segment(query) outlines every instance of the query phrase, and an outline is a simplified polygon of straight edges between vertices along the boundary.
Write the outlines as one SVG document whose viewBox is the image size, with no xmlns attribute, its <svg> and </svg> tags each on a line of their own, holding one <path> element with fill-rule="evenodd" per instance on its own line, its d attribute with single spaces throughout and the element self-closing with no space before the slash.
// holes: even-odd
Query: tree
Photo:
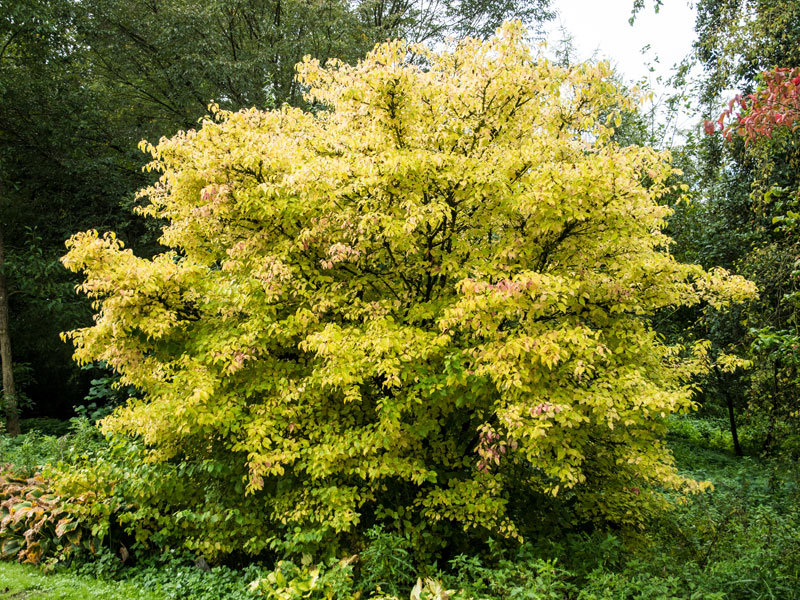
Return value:
<svg viewBox="0 0 800 600">
<path fill-rule="evenodd" d="M 693 188 L 697 200 L 692 206 L 680 207 L 671 221 L 671 230 L 677 234 L 675 253 L 710 268 L 718 265 L 735 270 L 757 284 L 760 297 L 738 310 L 738 316 L 708 310 L 694 319 L 705 337 L 712 339 L 715 347 L 751 360 L 753 368 L 713 378 L 702 401 L 707 414 L 740 413 L 743 452 L 754 452 L 767 448 L 768 432 L 775 420 L 773 397 L 796 396 L 797 385 L 792 384 L 791 369 L 774 369 L 775 353 L 766 349 L 797 327 L 793 308 L 782 299 L 797 283 L 790 275 L 798 250 L 797 239 L 788 235 L 781 222 L 792 196 L 785 191 L 797 189 L 798 155 L 796 143 L 781 132 L 771 140 L 747 141 L 738 135 L 710 136 L 699 130 L 692 135 L 687 149 L 693 156 Z M 741 101 L 754 98 L 763 82 L 762 73 L 790 68 L 798 64 L 798 3 L 789 1 L 739 0 L 703 0 L 697 3 L 695 55 L 705 71 L 698 91 L 707 132 L 735 123 L 734 114 L 742 110 Z M 719 120 L 721 107 L 727 102 L 730 88 L 740 90 L 741 95 L 727 106 L 728 115 Z M 752 132 L 768 124 L 750 122 Z"/>
<path fill-rule="evenodd" d="M 43 95 L 42 76 L 51 74 L 48 64 L 58 61 L 57 54 L 63 39 L 56 30 L 63 17 L 60 3 L 45 4 L 34 0 L 4 7 L 0 21 L 0 103 L 4 108 L 0 117 L 0 229 L 0 358 L 7 432 L 13 436 L 20 433 L 18 394 L 12 361 L 12 296 L 19 294 L 24 286 L 19 277 L 19 259 L 17 248 L 22 238 L 26 216 L 37 210 L 36 203 L 27 193 L 33 188 L 48 189 L 48 182 L 59 177 L 44 175 L 32 185 L 20 182 L 20 172 L 30 170 L 35 161 L 27 162 L 34 156 L 47 166 L 60 162 L 48 141 L 47 125 L 42 126 L 37 122 L 52 106 L 44 97 L 51 98 L 63 90 L 48 80 L 47 94 Z M 23 95 L 28 109 L 23 111 L 20 99 Z M 64 94 L 58 101 L 69 101 L 69 94 Z M 47 161 L 41 161 L 44 154 Z"/>
<path fill-rule="evenodd" d="M 9 315 L 8 304 L 9 292 L 5 274 L 5 248 L 2 224 L 0 222 L 0 370 L 2 370 L 2 398 L 6 420 L 6 427 L 9 434 L 16 437 L 20 432 L 20 428 L 16 390 L 12 363 L 11 344 L 11 338 L 9 328 Z"/>
<path fill-rule="evenodd" d="M 224 3 L 207 0 L 89 0 L 79 4 L 78 34 L 89 53 L 95 77 L 116 92 L 110 99 L 119 111 L 134 112 L 149 131 L 139 131 L 156 137 L 194 126 L 212 100 L 228 110 L 250 107 L 266 108 L 283 104 L 303 105 L 303 91 L 295 78 L 294 66 L 308 53 L 322 60 L 333 58 L 355 63 L 377 42 L 390 38 L 404 37 L 412 41 L 441 40 L 447 35 L 488 35 L 506 18 L 522 18 L 536 25 L 550 18 L 549 1 L 469 0 L 453 2 L 398 0 L 392 2 L 327 0 L 315 4 L 296 0 L 239 0 Z"/>
<path fill-rule="evenodd" d="M 441 42 L 448 36 L 488 38 L 506 20 L 519 19 L 531 26 L 537 26 L 554 16 L 549 10 L 550 0 L 527 0 L 523 1 L 497 0 L 463 0 L 441 3 L 436 0 L 397 0 L 390 2 L 378 0 L 362 0 L 357 5 L 364 24 L 373 27 L 379 39 L 402 38 L 412 42 Z"/>
<path fill-rule="evenodd" d="M 752 296 L 754 287 L 743 279 L 677 262 L 666 250 L 670 240 L 661 232 L 670 210 L 656 201 L 671 188 L 665 180 L 674 173 L 666 153 L 612 143 L 614 111 L 633 102 L 618 91 L 607 64 L 560 67 L 530 54 L 520 25 L 507 25 L 486 44 L 468 38 L 439 53 L 397 41 L 378 46 L 357 66 L 306 59 L 297 69 L 310 99 L 328 108 L 315 114 L 292 108 L 219 113 L 200 128 L 148 146 L 162 179 L 144 192 L 151 202 L 143 213 L 166 221 L 160 242 L 172 249 L 149 260 L 134 256 L 113 234 L 83 233 L 71 238 L 64 265 L 86 276 L 82 288 L 97 308 L 95 325 L 71 332 L 78 362 L 104 360 L 143 395 L 103 422 L 106 431 L 139 436 L 161 460 L 195 461 L 212 454 L 246 467 L 247 492 L 263 497 L 265 527 L 327 537 L 377 520 L 417 534 L 447 522 L 513 538 L 524 534 L 530 498 L 571 497 L 583 516 L 635 525 L 660 497 L 652 486 L 695 490 L 698 485 L 677 475 L 664 441 L 666 415 L 692 408 L 691 374 L 707 369 L 702 343 L 689 350 L 665 344 L 648 323 L 654 310 L 708 301 L 717 306 Z"/>
<path fill-rule="evenodd" d="M 763 366 L 753 379 L 753 410 L 766 416 L 764 451 L 772 452 L 774 443 L 789 440 L 790 447 L 784 451 L 797 452 L 797 447 L 791 443 L 796 425 L 798 401 L 797 386 L 800 381 L 800 301 L 800 273 L 797 259 L 800 246 L 797 236 L 798 218 L 797 192 L 775 183 L 773 164 L 777 155 L 788 163 L 784 168 L 797 169 L 797 159 L 793 151 L 800 114 L 800 71 L 796 68 L 776 68 L 761 74 L 762 85 L 753 93 L 735 96 L 715 122 L 707 121 L 704 128 L 710 136 L 719 130 L 730 144 L 736 137 L 744 139 L 748 154 L 761 164 L 760 189 L 767 183 L 773 183 L 760 203 L 773 205 L 772 220 L 779 243 L 768 240 L 750 254 L 744 264 L 757 271 L 760 278 L 765 281 L 768 301 L 758 309 L 769 314 L 768 320 L 762 319 L 752 341 L 751 350 Z"/>
<path fill-rule="evenodd" d="M 116 218 L 113 213 L 121 198 L 149 181 L 141 175 L 140 159 L 130 160 L 131 151 L 120 151 L 112 137 L 120 132 L 105 117 L 103 95 L 93 86 L 90 71 L 75 37 L 75 3 L 65 0 L 22 0 L 4 4 L 0 19 L 0 103 L 4 108 L 0 115 L 0 223 L 4 245 L 3 271 L 8 320 L 6 332 L 14 342 L 13 355 L 16 369 L 31 365 L 36 380 L 27 385 L 15 385 L 15 396 L 21 400 L 27 395 L 37 398 L 40 409 L 54 416 L 67 416 L 85 394 L 78 369 L 70 363 L 70 348 L 58 340 L 61 331 L 90 321 L 89 305 L 73 294 L 74 278 L 64 271 L 57 259 L 63 254 L 63 242 L 73 231 L 91 226 L 114 227 L 131 235 L 133 228 L 123 226 L 128 217 Z"/>
<path fill-rule="evenodd" d="M 748 93 L 755 87 L 758 75 L 776 66 L 789 66 L 797 63 L 799 50 L 796 42 L 800 37 L 798 22 L 800 7 L 792 0 L 703 0 L 698 2 L 696 29 L 698 36 L 695 46 L 700 60 L 706 70 L 706 80 L 701 94 L 706 102 L 714 102 L 718 95 L 726 89 L 741 89 Z"/>
<path fill-rule="evenodd" d="M 228 110 L 254 106 L 264 108 L 285 102 L 295 104 L 301 101 L 301 91 L 294 80 L 293 66 L 306 53 L 355 61 L 365 53 L 373 43 L 372 32 L 364 27 L 346 2 L 331 0 L 315 4 L 290 0 L 243 0 L 223 3 L 205 0 L 137 0 L 133 2 L 113 0 L 90 0 L 79 5 L 78 34 L 87 51 L 96 81 L 111 91 L 109 99 L 117 114 L 138 117 L 140 140 L 143 134 L 159 136 L 195 126 L 212 100 Z"/>
<path fill-rule="evenodd" d="M 776 68 L 762 74 L 763 87 L 753 93 L 743 96 L 739 94 L 729 101 L 727 108 L 721 112 L 716 122 L 708 120 L 704 123 L 706 134 L 713 134 L 718 128 L 729 141 L 734 133 L 749 143 L 763 137 L 771 138 L 775 131 L 781 129 L 796 131 L 800 117 L 800 68 Z"/>
</svg>

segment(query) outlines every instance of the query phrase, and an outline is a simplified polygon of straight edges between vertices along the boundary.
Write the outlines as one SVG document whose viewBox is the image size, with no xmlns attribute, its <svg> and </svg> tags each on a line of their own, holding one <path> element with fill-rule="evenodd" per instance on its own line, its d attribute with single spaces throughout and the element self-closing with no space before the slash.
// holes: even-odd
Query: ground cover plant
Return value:
<svg viewBox="0 0 800 600">
<path fill-rule="evenodd" d="M 52 557 L 63 558 L 83 543 L 87 548 L 94 549 L 94 543 L 81 526 L 79 521 L 58 496 L 51 492 L 40 473 L 28 478 L 15 476 L 8 472 L 0 476 L 0 556 L 6 559 L 15 558 L 20 561 L 39 565 L 44 557 Z"/>
</svg>

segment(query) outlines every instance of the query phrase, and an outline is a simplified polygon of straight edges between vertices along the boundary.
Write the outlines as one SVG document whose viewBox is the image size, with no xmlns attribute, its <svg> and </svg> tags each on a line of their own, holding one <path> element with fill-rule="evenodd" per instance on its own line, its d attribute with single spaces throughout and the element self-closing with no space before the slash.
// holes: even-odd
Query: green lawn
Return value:
<svg viewBox="0 0 800 600">
<path fill-rule="evenodd" d="M 12 562 L 0 561 L 0 598 L 11 600 L 162 600 L 161 596 L 141 591 L 130 584 L 122 582 L 109 582 L 83 577 L 68 573 L 64 574 L 45 575 L 38 569 L 30 565 L 22 565 Z"/>
</svg>

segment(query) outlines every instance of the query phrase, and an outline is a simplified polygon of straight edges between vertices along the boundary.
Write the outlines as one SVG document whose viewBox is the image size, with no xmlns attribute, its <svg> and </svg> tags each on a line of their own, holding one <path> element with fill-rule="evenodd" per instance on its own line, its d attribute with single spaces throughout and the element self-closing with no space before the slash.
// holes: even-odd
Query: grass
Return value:
<svg viewBox="0 0 800 600">
<path fill-rule="evenodd" d="M 46 575 L 39 569 L 31 565 L 22 565 L 14 562 L 0 561 L 0 598 L 10 600 L 163 600 L 160 596 L 141 590 L 127 582 L 108 582 L 79 576 L 72 573 L 65 573 Z"/>
</svg>

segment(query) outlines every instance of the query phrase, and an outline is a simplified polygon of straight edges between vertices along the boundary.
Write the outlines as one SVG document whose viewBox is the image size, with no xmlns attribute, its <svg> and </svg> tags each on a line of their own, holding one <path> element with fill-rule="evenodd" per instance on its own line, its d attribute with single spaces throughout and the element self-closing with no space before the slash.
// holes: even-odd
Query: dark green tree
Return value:
<svg viewBox="0 0 800 600">
<path fill-rule="evenodd" d="M 55 289 L 68 278 L 54 267 L 56 254 L 52 241 L 48 254 L 42 254 L 42 239 L 56 240 L 73 227 L 86 222 L 81 217 L 96 210 L 92 204 L 97 195 L 84 196 L 79 172 L 91 168 L 90 147 L 77 141 L 86 137 L 86 123 L 78 118 L 90 101 L 81 87 L 69 36 L 71 17 L 68 3 L 31 0 L 3 4 L 0 22 L 0 141 L 0 309 L 0 334 L 8 432 L 13 435 L 19 432 L 17 404 L 22 395 L 15 384 L 10 340 L 15 339 L 14 358 L 24 363 L 32 358 L 31 351 L 38 346 L 41 353 L 36 360 L 41 371 L 65 378 L 73 370 L 65 366 L 69 350 L 59 342 L 57 327 L 75 319 L 62 319 L 69 311 L 60 310 L 57 305 L 63 296 Z M 36 306 L 38 315 L 31 320 L 27 309 Z"/>
<path fill-rule="evenodd" d="M 778 222 L 791 200 L 789 190 L 797 190 L 800 149 L 797 137 L 787 132 L 749 145 L 735 135 L 726 141 L 721 135 L 696 135 L 691 138 L 690 154 L 695 158 L 694 187 L 700 200 L 690 207 L 680 207 L 672 223 L 680 254 L 707 267 L 719 265 L 736 269 L 758 285 L 761 296 L 744 311 L 734 317 L 709 311 L 694 322 L 720 349 L 751 358 L 755 364 L 749 373 L 716 374 L 704 407 L 713 412 L 715 406 L 729 415 L 735 432 L 734 412 L 743 412 L 747 442 L 750 449 L 775 453 L 786 420 L 798 401 L 796 368 L 785 351 L 797 340 L 798 324 L 793 305 L 785 300 L 797 284 L 793 274 L 799 245 L 795 235 Z M 695 53 L 704 70 L 698 96 L 705 118 L 715 120 L 723 110 L 730 89 L 752 94 L 762 83 L 761 73 L 776 67 L 791 67 L 800 64 L 800 4 L 786 0 L 701 0 L 697 5 Z"/>
</svg>

